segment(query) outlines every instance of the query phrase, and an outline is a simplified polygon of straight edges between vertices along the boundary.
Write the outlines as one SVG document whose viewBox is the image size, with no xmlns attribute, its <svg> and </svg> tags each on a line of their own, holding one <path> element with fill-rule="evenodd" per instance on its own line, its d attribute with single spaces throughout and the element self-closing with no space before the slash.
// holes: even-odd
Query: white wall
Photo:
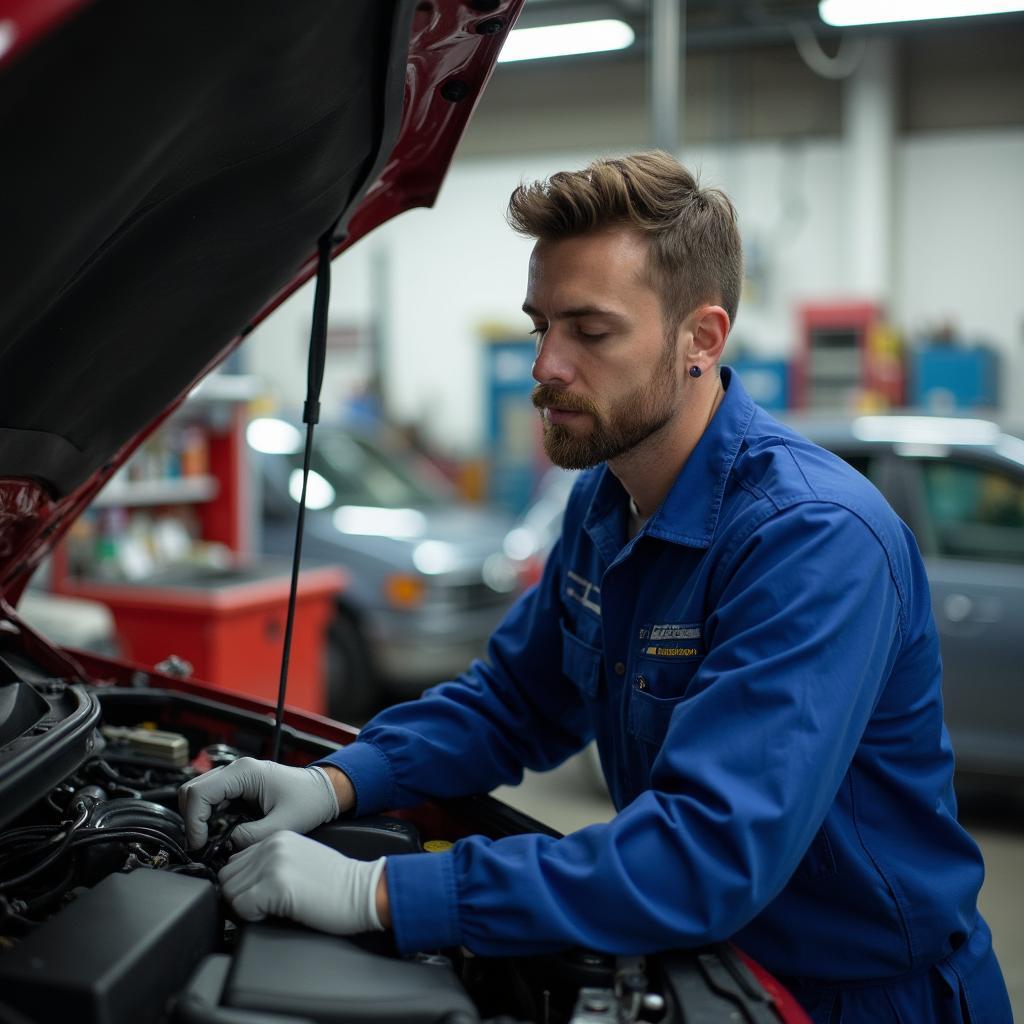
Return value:
<svg viewBox="0 0 1024 1024">
<path fill-rule="evenodd" d="M 595 154 L 576 152 L 510 159 L 465 160 L 453 166 L 434 211 L 415 210 L 380 228 L 335 263 L 331 319 L 364 326 L 371 322 L 371 263 L 376 251 L 385 250 L 390 300 L 385 365 L 388 407 L 400 419 L 419 422 L 429 438 L 453 455 L 473 454 L 482 442 L 484 417 L 480 329 L 487 322 L 525 331 L 529 323 L 521 311 L 530 242 L 513 235 L 502 216 L 509 192 L 520 181 L 583 164 Z M 905 137 L 897 145 L 895 321 L 910 331 L 942 318 L 954 321 L 968 336 L 984 338 L 1005 352 L 1015 374 L 1024 313 L 1024 129 Z M 850 257 L 844 246 L 844 161 L 841 141 L 825 139 L 802 142 L 747 142 L 687 151 L 683 160 L 700 171 L 703 183 L 723 187 L 736 203 L 753 273 L 752 286 L 744 296 L 732 341 L 762 354 L 790 356 L 795 336 L 793 309 L 797 301 L 855 298 L 843 284 Z M 305 388 L 305 350 L 313 295 L 308 285 L 255 331 L 247 343 L 249 369 L 264 374 L 278 398 L 298 405 Z M 341 401 L 363 370 L 349 358 L 330 361 L 325 382 L 325 409 Z M 1010 389 L 1010 412 L 1024 412 L 1024 385 Z"/>
<path fill-rule="evenodd" d="M 990 342 L 1003 353 L 1005 374 L 1004 405 L 1012 419 L 1024 420 L 1024 206 L 1024 129 L 1013 131 L 981 131 L 919 136 L 905 141 L 899 149 L 898 186 L 899 234 L 897 240 L 897 276 L 893 314 L 902 327 L 917 331 L 949 319 L 965 337 Z"/>
</svg>

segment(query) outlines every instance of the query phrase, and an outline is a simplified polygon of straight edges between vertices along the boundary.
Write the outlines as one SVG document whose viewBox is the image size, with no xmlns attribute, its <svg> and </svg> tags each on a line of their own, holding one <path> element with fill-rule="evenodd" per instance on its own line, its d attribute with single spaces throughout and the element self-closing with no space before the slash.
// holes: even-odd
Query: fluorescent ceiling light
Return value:
<svg viewBox="0 0 1024 1024">
<path fill-rule="evenodd" d="M 819 15 L 825 23 L 837 27 L 1000 14 L 1024 11 L 1024 2 L 1020 0 L 819 0 Z"/>
<path fill-rule="evenodd" d="M 634 43 L 635 35 L 631 26 L 619 20 L 609 19 L 513 30 L 509 35 L 498 57 L 498 62 L 506 62 L 626 49 Z"/>
</svg>

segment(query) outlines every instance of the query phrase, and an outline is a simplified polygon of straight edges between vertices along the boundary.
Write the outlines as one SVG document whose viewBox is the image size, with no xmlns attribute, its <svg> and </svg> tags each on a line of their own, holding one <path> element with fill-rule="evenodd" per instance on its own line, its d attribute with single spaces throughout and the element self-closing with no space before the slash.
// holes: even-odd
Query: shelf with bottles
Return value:
<svg viewBox="0 0 1024 1024">
<path fill-rule="evenodd" d="M 209 474 L 199 477 L 112 482 L 91 503 L 94 508 L 121 508 L 170 505 L 175 504 L 194 504 L 214 500 L 220 488 L 217 479 Z"/>
<path fill-rule="evenodd" d="M 248 416 L 248 403 L 258 391 L 257 379 L 242 375 L 215 374 L 194 390 L 185 403 L 140 445 L 127 462 L 115 473 L 55 551 L 51 588 L 57 592 L 77 593 L 95 583 L 160 583 L 169 571 L 223 569 L 248 554 L 251 514 L 243 435 Z"/>
<path fill-rule="evenodd" d="M 148 438 L 107 484 L 92 502 L 92 508 L 106 508 L 194 504 L 215 500 L 220 488 L 219 481 L 210 471 L 210 439 L 204 425 L 189 419 L 171 419 L 167 424 Z"/>
<path fill-rule="evenodd" d="M 202 538 L 200 520 L 194 508 L 188 506 L 128 507 L 124 506 L 100 507 L 95 504 L 75 522 L 66 539 L 66 575 L 69 580 L 108 583 L 131 582 L 155 582 L 169 570 L 190 566 L 198 573 L 212 569 L 222 569 L 232 564 L 235 556 L 225 544 Z"/>
</svg>

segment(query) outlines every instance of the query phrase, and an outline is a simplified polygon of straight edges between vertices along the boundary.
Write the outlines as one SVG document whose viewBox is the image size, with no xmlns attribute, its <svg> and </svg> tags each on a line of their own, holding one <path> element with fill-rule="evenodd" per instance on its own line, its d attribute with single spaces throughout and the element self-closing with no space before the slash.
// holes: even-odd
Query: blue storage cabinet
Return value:
<svg viewBox="0 0 1024 1024">
<path fill-rule="evenodd" d="M 916 407 L 957 409 L 992 408 L 999 406 L 999 358 L 996 352 L 984 346 L 969 348 L 949 346 L 927 346 L 913 350 L 910 403 Z"/>
<path fill-rule="evenodd" d="M 544 457 L 540 445 L 540 420 L 530 398 L 534 383 L 532 372 L 536 346 L 532 338 L 511 338 L 490 341 L 485 344 L 485 391 L 487 403 L 487 444 L 490 461 L 487 492 L 489 501 L 514 513 L 523 512 L 529 501 Z"/>
<path fill-rule="evenodd" d="M 780 359 L 752 358 L 743 358 L 725 361 L 740 377 L 745 388 L 755 402 L 765 410 L 776 411 L 789 409 L 790 401 L 789 378 L 789 362 Z"/>
</svg>

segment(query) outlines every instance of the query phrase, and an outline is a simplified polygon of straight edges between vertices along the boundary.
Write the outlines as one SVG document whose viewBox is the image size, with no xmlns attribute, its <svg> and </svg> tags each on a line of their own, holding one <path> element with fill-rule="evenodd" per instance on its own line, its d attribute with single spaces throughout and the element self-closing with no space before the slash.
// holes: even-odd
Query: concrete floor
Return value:
<svg viewBox="0 0 1024 1024">
<path fill-rule="evenodd" d="M 1024 1022 L 1024 819 L 1019 805 L 1011 811 L 997 801 L 974 798 L 961 800 L 963 820 L 983 851 L 987 872 L 980 899 L 981 909 L 992 929 L 996 951 L 1006 978 L 1016 1019 Z M 592 823 L 609 820 L 614 812 L 609 800 L 597 794 L 589 776 L 588 767 L 581 756 L 570 760 L 553 772 L 542 775 L 528 772 L 521 786 L 499 788 L 493 795 L 564 833 Z"/>
</svg>

